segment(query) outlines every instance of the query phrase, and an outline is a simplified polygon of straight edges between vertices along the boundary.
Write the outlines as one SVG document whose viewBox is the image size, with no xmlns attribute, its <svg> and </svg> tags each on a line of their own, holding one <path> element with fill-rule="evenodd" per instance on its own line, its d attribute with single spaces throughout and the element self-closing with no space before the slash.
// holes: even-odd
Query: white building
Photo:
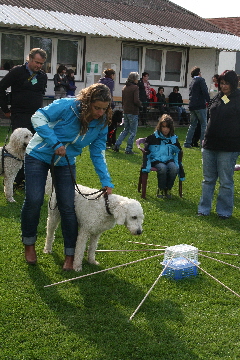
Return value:
<svg viewBox="0 0 240 360">
<path fill-rule="evenodd" d="M 45 67 L 48 77 L 47 95 L 54 95 L 53 77 L 60 63 L 75 70 L 77 90 L 98 81 L 104 69 L 110 67 L 116 70 L 115 90 L 114 95 L 120 98 L 122 88 L 130 71 L 149 72 L 151 85 L 156 89 L 160 85 L 164 86 L 166 97 L 171 92 L 173 86 L 178 85 L 184 99 L 188 99 L 188 86 L 191 79 L 190 72 L 192 67 L 196 65 L 200 67 L 207 84 L 210 85 L 212 76 L 218 71 L 220 51 L 240 51 L 240 38 L 224 30 L 167 0 L 129 0 L 125 1 L 111 0 L 69 0 L 63 4 L 56 0 L 37 1 L 15 0 L 0 0 L 0 78 L 7 73 L 6 67 L 24 63 L 25 59 L 31 48 L 40 47 L 46 50 L 48 55 Z"/>
</svg>

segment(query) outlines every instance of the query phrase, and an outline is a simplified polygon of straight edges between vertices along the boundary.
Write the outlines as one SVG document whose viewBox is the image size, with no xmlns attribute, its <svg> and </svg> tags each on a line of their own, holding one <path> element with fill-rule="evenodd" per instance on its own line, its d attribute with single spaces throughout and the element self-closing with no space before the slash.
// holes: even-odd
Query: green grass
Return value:
<svg viewBox="0 0 240 360">
<path fill-rule="evenodd" d="M 161 278 L 130 323 L 129 318 L 159 275 L 162 269 L 160 262 L 162 257 L 148 260 L 110 271 L 47 288 L 43 286 L 121 264 L 156 254 L 152 252 L 133 252 L 97 253 L 97 259 L 101 265 L 97 266 L 90 265 L 84 260 L 82 273 L 65 272 L 61 269 L 64 257 L 61 233 L 58 229 L 52 255 L 43 254 L 47 209 L 47 198 L 44 204 L 39 226 L 37 246 L 38 266 L 29 266 L 24 262 L 23 249 L 20 239 L 20 212 L 24 195 L 20 190 L 15 195 L 16 203 L 7 203 L 3 193 L 3 186 L 1 181 L 0 211 L 1 290 L 0 296 L 1 310 L 1 325 L 0 359 L 19 360 L 183 360 L 236 360 L 240 358 L 240 348 L 239 331 L 240 327 L 239 298 L 201 271 L 197 277 L 177 281 Z M 177 181 L 173 189 L 173 200 L 156 199 L 156 173 L 150 173 L 146 200 L 141 199 L 137 191 L 138 175 L 141 163 L 141 154 L 135 147 L 136 155 L 124 155 L 124 143 L 119 154 L 108 150 L 106 156 L 115 187 L 114 192 L 124 196 L 135 198 L 141 202 L 145 215 L 143 235 L 136 237 L 131 236 L 125 227 L 117 226 L 102 235 L 98 249 L 138 249 L 151 247 L 128 242 L 138 241 L 163 245 L 192 244 L 200 249 L 233 253 L 239 253 L 240 184 L 239 173 L 235 173 L 235 204 L 233 217 L 226 221 L 219 220 L 214 209 L 208 218 L 196 217 L 197 206 L 201 192 L 202 171 L 201 166 L 201 153 L 199 149 L 185 149 L 183 162 L 186 173 L 186 180 L 183 184 L 183 198 L 179 199 Z M 228 286 L 239 293 L 239 269 L 234 268 L 200 256 L 201 265 L 204 269 Z M 87 148 L 77 162 L 77 182 L 91 187 L 100 188 L 99 181 L 93 169 Z M 219 255 L 210 254 L 212 256 L 239 267 L 239 256 Z M 139 128 L 137 137 L 143 137 L 151 133 L 153 128 Z M 175 130 L 183 144 L 187 128 L 180 128 Z M 7 131 L 7 127 L 0 127 L 0 140 L 3 145 Z"/>
</svg>

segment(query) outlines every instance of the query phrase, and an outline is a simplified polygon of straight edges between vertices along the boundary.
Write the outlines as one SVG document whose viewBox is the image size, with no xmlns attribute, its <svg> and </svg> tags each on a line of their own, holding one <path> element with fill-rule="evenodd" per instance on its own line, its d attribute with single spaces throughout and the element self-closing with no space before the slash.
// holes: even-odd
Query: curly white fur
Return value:
<svg viewBox="0 0 240 360">
<path fill-rule="evenodd" d="M 133 199 L 114 194 L 108 196 L 109 200 L 109 206 L 110 210 L 113 215 L 109 215 L 106 210 L 104 198 L 102 196 L 96 200 L 86 200 L 83 196 L 76 192 L 75 199 L 75 208 L 79 225 L 79 229 L 75 252 L 73 268 L 77 271 L 82 271 L 82 262 L 88 239 L 90 240 L 88 251 L 88 262 L 92 264 L 99 264 L 95 259 L 95 253 L 98 241 L 102 233 L 107 230 L 112 228 L 117 224 L 126 226 L 132 235 L 140 235 L 142 232 L 142 225 L 144 217 L 142 208 L 139 202 Z M 55 194 L 53 194 L 51 201 L 51 205 L 48 209 L 47 231 L 47 235 L 44 250 L 45 253 L 51 253 L 55 230 L 60 220 L 59 212 L 57 208 L 53 209 L 56 203 Z M 86 194 L 92 193 L 98 190 L 78 185 L 81 193 Z"/>
<path fill-rule="evenodd" d="M 27 128 L 18 128 L 13 131 L 10 137 L 9 142 L 5 147 L 8 153 L 14 156 L 15 158 L 7 156 L 4 156 L 4 170 L 2 167 L 2 147 L 0 147 L 0 173 L 4 178 L 4 190 L 7 201 L 11 202 L 15 202 L 13 195 L 13 184 L 16 176 L 18 172 L 21 168 L 23 164 L 22 160 L 24 159 L 26 148 L 33 135 Z"/>
</svg>

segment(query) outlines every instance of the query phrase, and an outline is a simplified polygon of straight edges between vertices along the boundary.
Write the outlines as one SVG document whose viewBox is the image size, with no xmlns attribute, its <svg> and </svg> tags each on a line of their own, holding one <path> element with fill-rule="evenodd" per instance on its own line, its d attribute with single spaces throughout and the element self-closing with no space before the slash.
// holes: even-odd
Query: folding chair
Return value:
<svg viewBox="0 0 240 360">
<path fill-rule="evenodd" d="M 141 197 L 144 199 L 146 199 L 146 191 L 147 187 L 148 173 L 146 172 L 142 172 L 142 168 L 141 166 L 139 177 L 138 188 L 138 192 L 141 192 Z M 140 138 L 136 140 L 136 144 L 139 150 L 143 152 L 143 156 L 145 151 L 143 146 L 141 145 L 145 143 L 146 138 Z M 179 195 L 181 199 L 182 197 L 182 180 L 179 179 Z M 156 171 L 158 170 L 154 167 L 151 167 L 151 170 L 149 171 Z"/>
</svg>

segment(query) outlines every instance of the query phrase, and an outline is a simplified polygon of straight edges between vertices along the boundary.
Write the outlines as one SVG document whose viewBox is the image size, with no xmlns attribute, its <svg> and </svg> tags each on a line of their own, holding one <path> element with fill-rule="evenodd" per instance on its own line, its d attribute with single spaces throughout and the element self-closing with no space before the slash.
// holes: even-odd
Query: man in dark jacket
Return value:
<svg viewBox="0 0 240 360">
<path fill-rule="evenodd" d="M 46 59 L 46 52 L 39 48 L 35 48 L 30 51 L 28 61 L 23 65 L 16 66 L 10 70 L 0 82 L 0 106 L 6 117 L 11 118 L 11 126 L 13 132 L 16 128 L 23 127 L 28 128 L 33 133 L 35 132 L 32 126 L 31 118 L 35 111 L 43 106 L 43 97 L 47 84 L 47 76 L 41 69 Z M 6 90 L 11 86 L 11 109 L 8 108 L 6 94 Z M 24 178 L 23 166 L 15 180 L 17 184 L 20 184 Z"/>
<path fill-rule="evenodd" d="M 189 87 L 189 100 L 190 120 L 190 124 L 184 145 L 185 148 L 191 148 L 191 144 L 194 133 L 196 128 L 199 120 L 201 125 L 201 129 L 200 146 L 202 143 L 207 123 L 207 113 L 206 104 L 210 100 L 207 86 L 205 80 L 201 76 L 201 72 L 199 67 L 194 67 L 191 71 L 192 81 Z"/>
<path fill-rule="evenodd" d="M 133 154 L 132 147 L 133 149 L 133 142 L 136 135 L 138 125 L 138 121 L 139 109 L 142 104 L 139 99 L 139 89 L 137 85 L 139 76 L 137 72 L 131 72 L 129 75 L 125 85 L 122 91 L 122 102 L 124 114 L 124 129 L 119 136 L 113 149 L 114 151 L 118 152 L 120 146 L 122 142 L 129 133 L 129 137 L 127 143 L 125 151 L 126 154 Z"/>
</svg>

